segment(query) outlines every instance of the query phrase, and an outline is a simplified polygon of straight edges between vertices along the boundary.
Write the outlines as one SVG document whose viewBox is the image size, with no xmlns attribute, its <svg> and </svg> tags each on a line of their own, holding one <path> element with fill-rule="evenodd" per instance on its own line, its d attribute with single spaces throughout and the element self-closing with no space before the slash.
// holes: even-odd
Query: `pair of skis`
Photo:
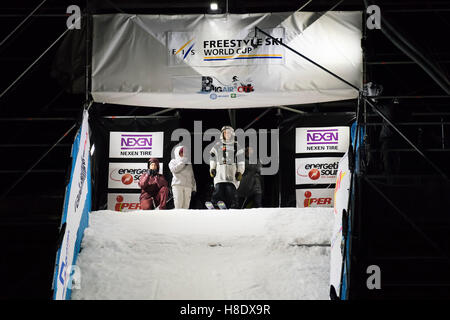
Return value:
<svg viewBox="0 0 450 320">
<path fill-rule="evenodd" d="M 218 208 L 222 210 L 226 210 L 227 208 L 224 202 L 222 201 L 218 201 L 217 204 Z M 209 210 L 213 210 L 216 209 L 212 202 L 208 201 L 206 203 L 205 201 L 205 205 Z"/>
</svg>

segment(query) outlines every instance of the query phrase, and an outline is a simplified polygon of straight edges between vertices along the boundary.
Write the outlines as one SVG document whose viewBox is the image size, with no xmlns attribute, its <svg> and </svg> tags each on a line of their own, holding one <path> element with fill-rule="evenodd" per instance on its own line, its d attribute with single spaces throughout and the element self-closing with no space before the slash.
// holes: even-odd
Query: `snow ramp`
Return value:
<svg viewBox="0 0 450 320">
<path fill-rule="evenodd" d="M 97 211 L 90 213 L 90 224 L 85 233 L 77 263 L 80 273 L 78 288 L 72 291 L 72 300 L 90 299 L 111 299 L 224 300 L 329 299 L 329 268 L 330 241 L 333 218 L 333 208 L 262 208 L 239 210 L 181 210 L 124 212 L 106 211 Z"/>
</svg>

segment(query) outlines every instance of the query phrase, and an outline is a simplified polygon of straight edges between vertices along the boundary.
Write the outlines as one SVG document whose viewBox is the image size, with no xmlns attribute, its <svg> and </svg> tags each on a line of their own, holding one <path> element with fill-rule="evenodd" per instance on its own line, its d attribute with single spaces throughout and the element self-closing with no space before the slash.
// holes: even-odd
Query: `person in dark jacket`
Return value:
<svg viewBox="0 0 450 320">
<path fill-rule="evenodd" d="M 245 151 L 245 167 L 246 169 L 244 173 L 238 189 L 239 200 L 241 207 L 253 200 L 253 207 L 257 208 L 262 207 L 262 191 L 263 189 L 261 173 L 261 164 L 258 159 L 256 164 L 251 164 L 250 159 L 254 151 L 252 147 L 247 147 Z"/>
<path fill-rule="evenodd" d="M 163 175 L 159 174 L 159 161 L 155 158 L 151 158 L 148 163 L 149 170 L 145 173 L 141 175 L 138 184 L 141 189 L 140 201 L 140 205 L 142 210 L 150 210 L 154 209 L 159 206 L 160 209 L 165 209 L 169 193 L 168 184 L 166 180 Z"/>
</svg>

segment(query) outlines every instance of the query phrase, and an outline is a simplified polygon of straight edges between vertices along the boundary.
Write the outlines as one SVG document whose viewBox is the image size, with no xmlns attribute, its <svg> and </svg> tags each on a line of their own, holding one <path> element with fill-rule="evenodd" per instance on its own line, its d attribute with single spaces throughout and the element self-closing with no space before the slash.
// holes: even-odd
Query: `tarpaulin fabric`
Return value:
<svg viewBox="0 0 450 320">
<path fill-rule="evenodd" d="M 255 29 L 257 27 L 358 87 L 362 85 L 362 61 L 361 38 L 362 15 L 361 11 L 349 12 L 330 11 L 318 18 L 317 13 L 309 12 L 214 15 L 137 15 L 123 14 L 93 15 L 92 96 L 96 102 L 129 105 L 176 108 L 202 108 L 207 109 L 257 107 L 327 102 L 357 98 L 358 92 L 344 83 Z"/>
</svg>

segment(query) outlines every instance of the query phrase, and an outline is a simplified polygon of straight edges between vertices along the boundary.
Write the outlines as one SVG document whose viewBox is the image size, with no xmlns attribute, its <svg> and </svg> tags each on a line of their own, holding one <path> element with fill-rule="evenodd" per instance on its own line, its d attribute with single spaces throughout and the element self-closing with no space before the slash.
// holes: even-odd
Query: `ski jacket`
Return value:
<svg viewBox="0 0 450 320">
<path fill-rule="evenodd" d="M 150 175 L 149 171 L 145 172 L 147 173 L 142 174 L 139 180 L 138 184 L 141 189 L 140 199 L 148 199 L 156 196 L 160 190 L 160 189 L 164 187 L 168 187 L 168 184 L 164 176 L 160 174 Z M 158 166 L 157 171 L 159 171 L 159 161 L 154 160 Z"/>
<path fill-rule="evenodd" d="M 192 164 L 188 163 L 188 157 L 180 157 L 179 152 L 182 146 L 177 146 L 174 151 L 176 157 L 170 161 L 168 166 L 173 176 L 171 186 L 180 186 L 192 188 L 192 191 L 196 192 L 196 183 L 193 171 Z"/>
<path fill-rule="evenodd" d="M 258 160 L 256 164 L 249 164 L 249 159 L 245 157 L 245 172 L 242 177 L 242 181 L 240 183 L 238 190 L 239 196 L 244 197 L 248 197 L 254 194 L 258 193 L 262 193 L 262 185 L 261 168 L 261 164 Z"/>
<path fill-rule="evenodd" d="M 216 170 L 216 174 L 214 178 L 214 185 L 226 182 L 235 184 L 236 190 L 239 186 L 239 181 L 237 181 L 235 176 L 236 172 L 244 173 L 245 169 L 244 149 L 239 146 L 235 140 L 234 131 L 231 127 L 224 127 L 222 130 L 220 141 L 212 147 L 210 155 L 210 172 L 214 169 Z M 223 137 L 223 132 L 226 128 L 232 132 L 232 137 L 227 142 Z"/>
</svg>

